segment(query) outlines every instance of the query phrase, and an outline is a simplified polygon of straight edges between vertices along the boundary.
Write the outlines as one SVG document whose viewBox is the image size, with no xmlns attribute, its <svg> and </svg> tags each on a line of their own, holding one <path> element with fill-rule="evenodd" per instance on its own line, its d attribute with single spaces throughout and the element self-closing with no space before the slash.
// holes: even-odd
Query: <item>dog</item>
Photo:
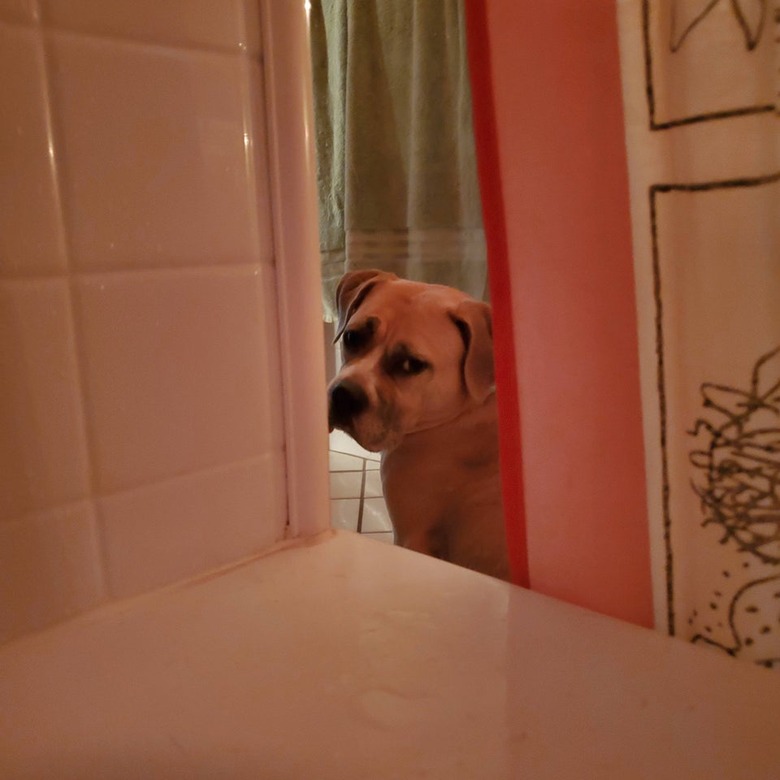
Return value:
<svg viewBox="0 0 780 780">
<path fill-rule="evenodd" d="M 329 427 L 345 431 L 365 449 L 381 453 L 380 473 L 396 544 L 501 579 L 510 580 L 499 475 L 498 434 L 490 306 L 451 287 L 410 281 L 380 270 L 359 270 L 345 274 L 336 289 L 338 317 L 335 341 L 342 340 L 344 365 L 328 387 Z"/>
</svg>

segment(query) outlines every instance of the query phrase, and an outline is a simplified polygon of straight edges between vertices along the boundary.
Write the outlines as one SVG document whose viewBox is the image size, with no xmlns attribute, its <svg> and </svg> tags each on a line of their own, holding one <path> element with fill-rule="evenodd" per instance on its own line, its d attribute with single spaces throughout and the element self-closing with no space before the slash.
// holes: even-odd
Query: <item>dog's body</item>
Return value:
<svg viewBox="0 0 780 780">
<path fill-rule="evenodd" d="M 345 364 L 329 388 L 330 425 L 344 430 L 368 450 L 382 452 L 381 472 L 384 493 L 398 544 L 506 580 L 509 576 L 499 475 L 497 418 L 493 379 L 492 340 L 489 307 L 452 288 L 407 281 L 381 271 L 360 271 L 347 274 L 338 286 L 339 324 L 337 338 L 343 334 Z"/>
</svg>

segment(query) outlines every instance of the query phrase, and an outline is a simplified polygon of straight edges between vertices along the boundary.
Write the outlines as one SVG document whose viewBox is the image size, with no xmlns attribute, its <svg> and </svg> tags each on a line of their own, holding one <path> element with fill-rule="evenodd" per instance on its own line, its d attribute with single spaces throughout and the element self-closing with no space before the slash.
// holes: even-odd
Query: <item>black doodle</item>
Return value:
<svg viewBox="0 0 780 780">
<path fill-rule="evenodd" d="M 760 357 L 754 368 L 749 388 L 744 390 L 711 383 L 702 384 L 703 407 L 711 414 L 697 420 L 689 434 L 707 439 L 707 447 L 690 452 L 690 461 L 698 472 L 692 486 L 700 499 L 705 518 L 703 525 L 716 524 L 722 531 L 721 544 L 734 543 L 740 552 L 750 553 L 764 563 L 780 565 L 780 347 Z"/>
<path fill-rule="evenodd" d="M 703 632 L 696 633 L 691 640 L 694 644 L 704 644 L 724 652 L 733 657 L 745 658 L 768 668 L 780 668 L 780 643 L 776 637 L 780 632 L 780 574 L 751 581 L 738 590 L 728 606 L 727 618 L 730 640 L 726 642 L 719 642 L 711 637 L 713 630 L 711 624 L 706 624 Z M 691 627 L 697 621 L 698 613 L 695 609 L 689 621 Z M 723 628 L 722 622 L 717 624 L 717 628 Z"/>
<path fill-rule="evenodd" d="M 667 633 L 671 636 L 676 635 L 675 592 L 675 564 L 672 540 L 671 481 L 669 462 L 669 439 L 668 402 L 666 388 L 666 351 L 664 301 L 664 282 L 661 271 L 661 249 L 660 234 L 663 228 L 659 223 L 659 199 L 670 193 L 684 193 L 690 197 L 698 197 L 705 193 L 773 186 L 780 182 L 780 172 L 756 178 L 748 178 L 687 184 L 653 184 L 648 188 L 651 236 L 653 284 L 653 295 L 655 306 L 656 375 L 660 427 L 659 440 L 661 455 L 661 497 L 663 517 L 663 536 L 664 548 Z M 743 562 L 743 568 L 749 568 L 749 562 Z"/>
<path fill-rule="evenodd" d="M 651 31 L 653 27 L 652 17 L 659 4 L 656 0 L 643 0 L 641 9 L 644 56 L 645 86 L 648 108 L 650 131 L 659 131 L 686 125 L 763 113 L 775 113 L 776 103 L 738 106 L 726 106 L 719 110 L 713 110 L 682 117 L 662 120 L 659 116 L 655 69 L 655 56 Z M 751 0 L 752 4 L 758 3 L 760 7 L 758 15 L 749 13 L 747 0 L 702 0 L 702 9 L 688 24 L 678 25 L 677 2 L 672 6 L 671 25 L 668 34 L 668 47 L 672 54 L 678 51 L 685 41 L 720 2 L 729 2 L 734 16 L 743 33 L 746 51 L 754 52 L 763 38 L 766 27 L 767 7 L 768 0 Z"/>
<path fill-rule="evenodd" d="M 780 351 L 780 346 L 760 357 L 755 364 L 747 390 L 711 383 L 700 386 L 706 416 L 697 419 L 689 434 L 703 440 L 703 446 L 691 450 L 690 461 L 697 472 L 691 486 L 699 497 L 704 517 L 702 526 L 715 525 L 722 531 L 720 544 L 733 544 L 739 553 L 750 556 L 741 566 L 743 571 L 750 569 L 750 560 L 757 560 L 760 565 L 780 566 Z M 769 668 L 780 666 L 780 577 L 779 573 L 757 577 L 741 586 L 733 596 L 723 617 L 723 592 L 713 589 L 707 617 L 702 621 L 697 610 L 692 611 L 689 626 L 703 624 L 703 630 L 693 635 L 692 642 L 710 645 L 736 657 L 745 657 Z M 728 624 L 729 640 L 721 643 L 713 638 L 713 628 L 724 629 L 724 618 Z M 721 572 L 726 581 L 732 575 L 728 569 Z"/>
</svg>

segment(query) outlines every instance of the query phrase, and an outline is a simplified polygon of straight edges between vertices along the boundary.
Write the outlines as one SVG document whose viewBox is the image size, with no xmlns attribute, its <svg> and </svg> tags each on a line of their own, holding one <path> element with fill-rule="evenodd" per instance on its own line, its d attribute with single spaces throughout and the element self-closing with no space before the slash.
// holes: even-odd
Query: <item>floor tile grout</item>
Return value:
<svg viewBox="0 0 780 780">
<path fill-rule="evenodd" d="M 353 458 L 360 459 L 366 461 L 378 462 L 381 460 L 378 456 L 377 458 L 367 457 L 350 452 L 330 448 L 329 452 L 337 454 L 345 455 Z"/>
<path fill-rule="evenodd" d="M 329 476 L 337 475 L 341 477 L 349 475 L 348 479 L 352 480 L 360 473 L 360 482 L 359 497 L 349 496 L 331 497 L 331 508 L 335 506 L 333 502 L 338 501 L 358 501 L 355 532 L 384 540 L 393 534 L 392 529 L 375 530 L 369 531 L 363 529 L 363 525 L 367 501 L 381 501 L 385 521 L 387 510 L 382 493 L 368 497 L 366 495 L 367 484 L 369 473 L 374 474 L 377 470 L 380 460 L 329 447 L 329 454 L 347 456 L 361 462 L 361 469 L 355 468 L 349 462 L 347 468 L 329 469 Z M 348 512 L 345 520 L 339 512 L 339 524 L 345 522 L 351 526 Z M 372 504 L 373 508 L 372 513 L 378 511 L 376 505 Z"/>
</svg>

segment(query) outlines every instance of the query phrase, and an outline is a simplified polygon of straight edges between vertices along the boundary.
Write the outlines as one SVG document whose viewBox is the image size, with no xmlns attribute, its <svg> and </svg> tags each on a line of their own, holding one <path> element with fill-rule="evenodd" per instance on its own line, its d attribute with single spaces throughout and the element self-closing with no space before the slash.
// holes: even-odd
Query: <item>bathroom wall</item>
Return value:
<svg viewBox="0 0 780 780">
<path fill-rule="evenodd" d="M 530 0 L 475 0 L 486 16 L 490 47 L 498 152 L 507 236 L 519 392 L 530 586 L 534 589 L 613 616 L 650 626 L 653 621 L 630 219 L 615 0 L 567 0 L 545 4 Z"/>
<path fill-rule="evenodd" d="M 284 536 L 286 516 L 284 443 L 273 240 L 266 149 L 260 26 L 253 0 L 111 0 L 0 0 L 0 642 L 112 600 L 140 593 L 259 552 Z"/>
</svg>

